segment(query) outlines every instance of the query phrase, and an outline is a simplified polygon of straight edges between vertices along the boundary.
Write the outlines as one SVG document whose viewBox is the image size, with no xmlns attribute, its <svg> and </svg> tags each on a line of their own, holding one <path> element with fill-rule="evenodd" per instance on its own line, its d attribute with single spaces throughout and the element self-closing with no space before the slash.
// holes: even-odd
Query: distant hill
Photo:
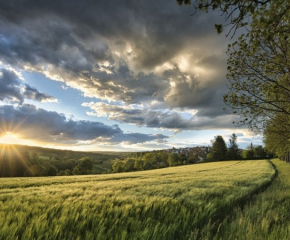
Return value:
<svg viewBox="0 0 290 240">
<path fill-rule="evenodd" d="M 121 159 L 125 158 L 130 153 L 122 152 L 89 152 L 66 150 L 62 150 L 32 146 L 18 145 L 12 145 L 0 144 L 0 160 L 1 166 L 0 173 L 0 177 L 27 176 L 42 176 L 65 175 L 72 175 L 75 167 L 81 163 L 81 160 L 88 159 L 92 161 L 93 167 L 89 172 L 91 174 L 107 173 L 111 168 L 112 164 L 112 160 L 116 158 Z"/>
</svg>

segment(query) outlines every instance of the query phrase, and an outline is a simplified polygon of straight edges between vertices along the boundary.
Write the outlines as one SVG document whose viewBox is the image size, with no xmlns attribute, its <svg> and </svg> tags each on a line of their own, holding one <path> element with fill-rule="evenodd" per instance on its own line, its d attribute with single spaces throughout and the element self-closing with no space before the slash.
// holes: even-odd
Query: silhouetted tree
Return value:
<svg viewBox="0 0 290 240">
<path fill-rule="evenodd" d="M 235 133 L 233 133 L 229 140 L 230 143 L 229 146 L 227 153 L 227 155 L 228 159 L 232 160 L 239 159 L 241 158 L 239 150 L 237 143 L 237 137 Z"/>
<path fill-rule="evenodd" d="M 255 152 L 253 144 L 252 143 L 247 147 L 246 158 L 249 159 L 254 159 L 255 157 Z"/>
<path fill-rule="evenodd" d="M 226 144 L 223 138 L 224 137 L 217 135 L 219 136 L 215 136 L 215 139 L 211 142 L 213 143 L 212 148 L 212 156 L 213 160 L 225 160 L 227 155 L 227 149 Z"/>
</svg>

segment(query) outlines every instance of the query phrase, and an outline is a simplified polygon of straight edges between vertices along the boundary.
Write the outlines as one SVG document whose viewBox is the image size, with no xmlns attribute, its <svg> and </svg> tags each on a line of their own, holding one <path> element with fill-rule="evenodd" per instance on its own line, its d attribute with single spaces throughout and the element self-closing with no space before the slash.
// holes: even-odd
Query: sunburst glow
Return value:
<svg viewBox="0 0 290 240">
<path fill-rule="evenodd" d="M 12 132 L 6 132 L 5 134 L 0 137 L 0 143 L 5 144 L 18 144 L 21 140 L 17 135 Z"/>
<path fill-rule="evenodd" d="M 0 174 L 2 177 L 19 176 L 29 176 L 33 175 L 33 173 L 30 167 L 29 158 L 30 160 L 29 154 L 25 154 L 21 152 L 12 144 L 3 144 L 0 148 Z"/>
</svg>

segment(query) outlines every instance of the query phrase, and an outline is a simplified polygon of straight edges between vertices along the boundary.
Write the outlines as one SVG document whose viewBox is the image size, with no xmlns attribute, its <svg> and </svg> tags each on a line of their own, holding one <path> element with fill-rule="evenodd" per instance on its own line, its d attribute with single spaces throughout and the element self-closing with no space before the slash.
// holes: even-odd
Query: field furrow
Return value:
<svg viewBox="0 0 290 240">
<path fill-rule="evenodd" d="M 207 238 L 214 240 L 232 239 L 239 240 L 249 239 L 262 240 L 286 240 L 290 239 L 290 194 L 289 190 L 290 186 L 290 176 L 289 178 L 290 166 L 288 163 L 276 159 L 272 161 L 277 169 L 277 175 L 270 186 L 264 191 L 256 195 L 244 206 L 234 208 L 234 211 L 222 222 L 220 224 L 218 233 L 211 231 L 212 235 L 204 233 L 201 237 L 203 239 Z"/>
</svg>

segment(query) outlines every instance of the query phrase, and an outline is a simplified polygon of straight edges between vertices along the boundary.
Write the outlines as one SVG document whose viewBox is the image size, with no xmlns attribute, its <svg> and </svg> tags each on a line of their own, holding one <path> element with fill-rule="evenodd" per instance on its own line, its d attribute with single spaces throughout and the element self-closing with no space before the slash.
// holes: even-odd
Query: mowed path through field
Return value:
<svg viewBox="0 0 290 240">
<path fill-rule="evenodd" d="M 199 164 L 140 172 L 91 176 L 54 177 L 38 178 L 6 178 L 0 179 L 0 239 L 130 239 L 193 239 L 212 228 L 219 216 L 230 212 L 238 202 L 264 186 L 270 183 L 274 175 L 275 171 L 269 161 L 262 160 L 260 161 L 233 161 Z"/>
</svg>

